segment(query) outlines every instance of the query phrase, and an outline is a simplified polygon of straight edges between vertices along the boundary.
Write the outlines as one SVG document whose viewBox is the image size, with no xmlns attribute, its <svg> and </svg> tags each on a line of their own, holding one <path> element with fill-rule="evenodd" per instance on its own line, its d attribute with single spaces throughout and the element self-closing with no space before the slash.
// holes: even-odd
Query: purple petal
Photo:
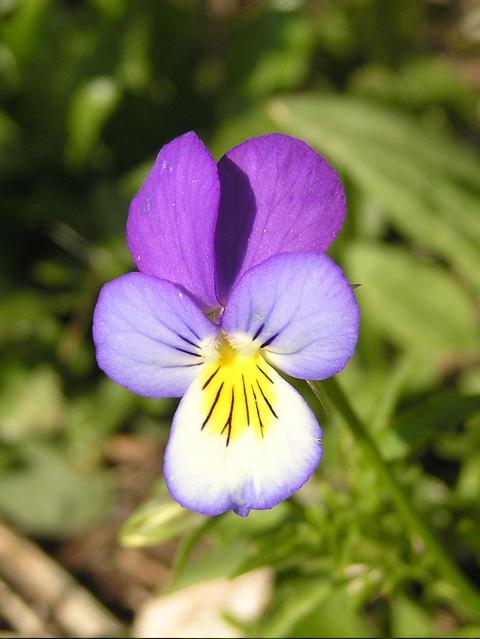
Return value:
<svg viewBox="0 0 480 639">
<path fill-rule="evenodd" d="M 112 380 L 140 395 L 151 397 L 170 397 L 181 396 L 198 374 L 203 362 L 202 348 L 216 334 L 217 328 L 206 318 L 193 301 L 182 289 L 172 283 L 139 273 L 129 273 L 108 283 L 102 288 L 94 313 L 93 332 L 98 365 Z"/>
<path fill-rule="evenodd" d="M 343 188 L 338 175 L 320 155 L 300 140 L 282 134 L 271 134 L 251 139 L 229 151 L 220 161 L 218 167 L 221 186 L 221 197 L 215 241 L 218 297 L 224 302 L 230 288 L 242 273 L 278 253 L 296 251 L 324 252 L 335 238 L 343 223 L 345 215 L 345 198 Z"/>
<path fill-rule="evenodd" d="M 215 293 L 214 270 L 214 237 L 219 198 L 219 182 L 216 164 L 208 150 L 194 133 L 190 132 L 175 139 L 161 149 L 156 161 L 145 182 L 131 204 L 127 225 L 127 240 L 133 259 L 141 272 L 174 282 L 186 288 L 203 307 L 209 309 L 218 306 Z"/>
<path fill-rule="evenodd" d="M 206 515 L 218 515 L 230 509 L 245 517 L 251 509 L 270 509 L 299 489 L 310 477 L 319 463 L 322 452 L 320 427 L 303 397 L 264 362 L 264 369 L 270 377 L 275 396 L 273 404 L 275 415 L 262 434 L 250 424 L 242 422 L 241 393 L 233 407 L 233 424 L 234 434 L 228 445 L 225 433 L 202 427 L 206 409 L 202 394 L 203 379 L 197 378 L 181 401 L 175 415 L 165 455 L 164 472 L 166 483 L 173 497 L 183 506 Z"/>
<path fill-rule="evenodd" d="M 257 341 L 265 350 L 267 359 L 278 368 L 295 377 L 307 379 L 325 379 L 340 371 L 354 353 L 359 331 L 359 308 L 351 287 L 340 268 L 327 256 L 314 253 L 287 253 L 274 257 L 250 270 L 238 282 L 231 293 L 222 318 L 222 326 L 228 333 L 245 335 Z"/>
</svg>

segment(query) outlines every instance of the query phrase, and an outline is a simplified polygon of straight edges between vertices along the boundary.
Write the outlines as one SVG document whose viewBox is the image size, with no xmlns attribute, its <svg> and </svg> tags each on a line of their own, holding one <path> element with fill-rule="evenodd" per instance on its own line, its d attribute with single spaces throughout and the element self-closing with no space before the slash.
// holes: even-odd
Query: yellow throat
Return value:
<svg viewBox="0 0 480 639">
<path fill-rule="evenodd" d="M 266 430 L 277 417 L 275 406 L 276 394 L 274 384 L 274 372 L 261 355 L 260 349 L 250 347 L 249 352 L 235 346 L 227 335 L 218 339 L 216 350 L 217 358 L 206 365 L 201 378 L 202 392 L 202 406 L 205 417 L 202 426 L 208 433 L 224 436 L 226 447 L 233 441 L 247 428 L 252 428 L 259 438 L 263 438 Z"/>
</svg>

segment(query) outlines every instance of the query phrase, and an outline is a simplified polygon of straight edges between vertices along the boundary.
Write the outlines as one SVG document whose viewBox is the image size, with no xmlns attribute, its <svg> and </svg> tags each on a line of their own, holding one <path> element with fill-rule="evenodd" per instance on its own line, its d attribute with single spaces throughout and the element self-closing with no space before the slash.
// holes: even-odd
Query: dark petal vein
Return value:
<svg viewBox="0 0 480 639">
<path fill-rule="evenodd" d="M 262 420 L 260 414 L 257 397 L 253 385 L 251 385 L 251 388 L 253 393 L 255 404 L 258 419 L 261 431 L 262 439 L 264 435 L 263 432 L 263 428 L 264 428 Z"/>
<path fill-rule="evenodd" d="M 266 396 L 257 378 L 257 385 L 264 400 L 268 406 L 273 415 L 278 419 L 278 416 L 272 406 L 270 402 Z"/>
<path fill-rule="evenodd" d="M 220 367 L 218 367 L 215 371 L 215 372 L 211 374 L 202 387 L 202 391 L 203 390 L 209 385 L 212 380 L 220 370 Z"/>
<path fill-rule="evenodd" d="M 247 426 L 250 426 L 249 408 L 248 401 L 244 377 L 243 373 L 242 376 L 242 381 L 244 397 L 245 404 L 246 408 Z"/>
<path fill-rule="evenodd" d="M 272 384 L 274 383 L 272 378 L 257 364 L 258 365 L 256 365 L 258 369 Z"/>
<path fill-rule="evenodd" d="M 208 422 L 212 414 L 214 409 L 217 404 L 220 397 L 221 392 L 224 385 L 224 382 L 222 382 L 217 392 L 211 407 L 207 416 L 202 424 L 201 429 L 202 430 Z"/>
</svg>

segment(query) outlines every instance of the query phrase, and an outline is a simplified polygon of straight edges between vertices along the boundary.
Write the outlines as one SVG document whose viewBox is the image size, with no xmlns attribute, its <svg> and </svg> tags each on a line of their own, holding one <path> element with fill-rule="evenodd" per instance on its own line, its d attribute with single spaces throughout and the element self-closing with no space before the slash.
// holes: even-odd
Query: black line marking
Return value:
<svg viewBox="0 0 480 639">
<path fill-rule="evenodd" d="M 202 355 L 198 353 L 195 353 L 191 351 L 177 347 L 175 346 L 174 348 L 178 351 L 191 355 L 197 357 L 202 357 Z"/>
<path fill-rule="evenodd" d="M 195 348 L 199 348 L 197 344 L 184 336 L 178 333 L 177 332 L 177 336 L 185 342 L 194 347 Z"/>
<path fill-rule="evenodd" d="M 262 438 L 264 437 L 263 428 L 264 428 L 263 423 L 261 419 L 257 397 L 252 383 L 251 388 L 253 393 L 257 415 L 261 431 Z"/>
<path fill-rule="evenodd" d="M 255 340 L 259 335 L 262 331 L 265 325 L 266 324 L 262 323 L 255 333 L 252 339 Z"/>
<path fill-rule="evenodd" d="M 208 414 L 203 423 L 201 427 L 201 430 L 203 430 L 205 426 L 208 422 L 212 414 L 214 409 L 218 402 L 220 395 L 221 392 L 224 385 L 224 382 L 222 382 L 217 392 L 211 407 Z"/>
<path fill-rule="evenodd" d="M 256 365 L 259 371 L 273 384 L 274 382 L 272 378 L 257 364 L 258 365 Z"/>
<path fill-rule="evenodd" d="M 249 409 L 248 400 L 245 383 L 244 376 L 242 373 L 242 380 L 244 397 L 246 409 L 247 423 L 248 428 L 250 426 L 250 422 Z"/>
<path fill-rule="evenodd" d="M 263 398 L 268 406 L 274 417 L 278 419 L 278 416 L 272 406 L 270 402 L 267 398 L 257 378 L 257 385 L 261 393 Z"/>
<path fill-rule="evenodd" d="M 276 333 L 261 344 L 261 348 L 267 347 L 269 345 L 278 337 L 278 333 Z"/>
<path fill-rule="evenodd" d="M 215 372 L 211 374 L 202 387 L 202 390 L 204 390 L 209 384 L 219 371 L 220 369 L 220 365 L 215 371 Z"/>
<path fill-rule="evenodd" d="M 234 395 L 234 387 L 232 384 L 232 395 L 229 415 L 227 420 L 223 428 L 222 429 L 221 434 L 223 434 L 228 425 L 228 427 L 226 445 L 228 447 L 230 441 L 232 426 L 232 420 L 235 396 Z"/>
<path fill-rule="evenodd" d="M 201 339 L 197 332 L 192 329 L 189 325 L 185 324 L 185 325 L 190 331 L 194 336 L 196 338 L 199 340 Z"/>
</svg>

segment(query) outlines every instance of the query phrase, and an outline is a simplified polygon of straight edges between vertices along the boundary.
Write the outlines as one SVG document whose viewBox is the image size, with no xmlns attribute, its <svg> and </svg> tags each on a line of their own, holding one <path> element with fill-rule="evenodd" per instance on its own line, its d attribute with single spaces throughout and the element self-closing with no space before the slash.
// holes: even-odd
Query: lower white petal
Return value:
<svg viewBox="0 0 480 639">
<path fill-rule="evenodd" d="M 165 455 L 164 474 L 169 489 L 175 499 L 184 506 L 207 515 L 217 515 L 230 509 L 245 517 L 251 509 L 269 509 L 288 497 L 307 481 L 319 463 L 322 454 L 320 426 L 302 396 L 259 356 L 244 358 L 240 364 L 226 368 L 215 363 L 205 369 L 204 374 L 195 380 L 181 401 L 176 413 Z"/>
</svg>

